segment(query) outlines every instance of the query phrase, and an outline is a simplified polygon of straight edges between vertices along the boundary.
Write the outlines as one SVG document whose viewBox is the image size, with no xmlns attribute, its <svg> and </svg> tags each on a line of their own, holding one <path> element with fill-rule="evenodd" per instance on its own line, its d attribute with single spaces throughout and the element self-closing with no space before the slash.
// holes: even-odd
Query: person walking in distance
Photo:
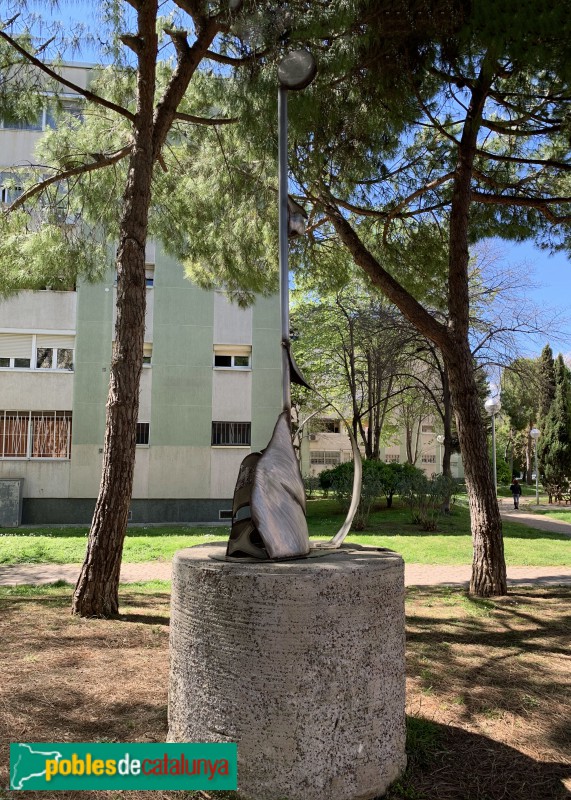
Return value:
<svg viewBox="0 0 571 800">
<path fill-rule="evenodd" d="M 510 486 L 510 490 L 513 496 L 514 505 L 514 509 L 519 509 L 519 501 L 522 491 L 521 486 L 517 478 L 514 478 Z"/>
</svg>

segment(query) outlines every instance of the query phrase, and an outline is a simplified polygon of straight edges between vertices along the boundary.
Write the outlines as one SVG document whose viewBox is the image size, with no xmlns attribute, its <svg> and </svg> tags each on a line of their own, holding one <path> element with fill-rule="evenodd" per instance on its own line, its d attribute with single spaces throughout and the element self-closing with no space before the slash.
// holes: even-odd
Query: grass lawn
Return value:
<svg viewBox="0 0 571 800">
<path fill-rule="evenodd" d="M 392 509 L 382 508 L 372 513 L 367 531 L 350 534 L 346 541 L 373 546 L 387 547 L 401 553 L 407 562 L 433 564 L 471 564 L 472 554 L 468 508 L 459 505 L 454 508 L 451 514 L 440 518 L 438 533 L 427 533 L 411 523 L 408 510 L 397 505 Z M 74 563 L 82 561 L 85 553 L 87 528 L 48 528 L 26 529 L 2 529 L 0 536 L 0 564 L 31 563 Z M 175 552 L 182 548 L 228 538 L 228 528 L 152 527 L 129 529 L 124 548 L 123 561 L 127 563 L 155 560 L 170 560 Z M 507 565 L 562 566 L 571 564 L 571 539 L 563 535 L 535 530 L 519 524 L 503 521 Z M 311 537 L 317 539 L 328 539 L 337 531 L 343 520 L 335 501 L 326 499 L 308 502 L 307 518 Z"/>
<path fill-rule="evenodd" d="M 385 800 L 561 800 L 568 796 L 563 782 L 570 777 L 565 762 L 570 749 L 568 717 L 569 687 L 564 638 L 570 632 L 566 618 L 571 600 L 571 589 L 516 589 L 503 599 L 473 600 L 460 590 L 437 588 L 407 590 L 407 660 L 408 770 Z M 0 798 L 7 798 L 9 741 L 165 741 L 167 730 L 169 584 L 153 583 L 120 587 L 121 617 L 115 620 L 82 620 L 69 615 L 71 586 L 0 588 L 0 685 L 4 693 L 0 709 Z M 91 792 L 66 793 L 67 800 L 156 800 L 157 792 Z M 161 792 L 161 800 L 221 800 L 230 794 Z M 58 800 L 60 793 L 43 791 L 34 796 L 41 800 Z"/>
</svg>

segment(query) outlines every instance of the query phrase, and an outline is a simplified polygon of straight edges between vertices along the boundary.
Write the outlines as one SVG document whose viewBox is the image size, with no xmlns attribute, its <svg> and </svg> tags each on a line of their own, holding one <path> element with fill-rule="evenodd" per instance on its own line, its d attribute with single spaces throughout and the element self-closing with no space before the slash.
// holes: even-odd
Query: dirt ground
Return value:
<svg viewBox="0 0 571 800">
<path fill-rule="evenodd" d="M 408 589 L 407 610 L 408 669 L 409 769 L 389 794 L 390 800 L 557 800 L 571 796 L 570 678 L 570 588 L 516 589 L 501 600 L 471 601 L 460 589 Z M 76 619 L 69 615 L 69 588 L 50 595 L 4 589 L 0 596 L 0 799 L 18 796 L 8 790 L 8 746 L 11 741 L 164 741 L 167 730 L 168 642 L 169 598 L 167 592 L 149 594 L 124 586 L 120 619 L 109 621 Z M 188 792 L 51 792 L 25 793 L 28 798 L 73 800 L 150 799 L 190 798 Z M 210 797 L 204 792 L 191 795 L 196 798 Z"/>
</svg>

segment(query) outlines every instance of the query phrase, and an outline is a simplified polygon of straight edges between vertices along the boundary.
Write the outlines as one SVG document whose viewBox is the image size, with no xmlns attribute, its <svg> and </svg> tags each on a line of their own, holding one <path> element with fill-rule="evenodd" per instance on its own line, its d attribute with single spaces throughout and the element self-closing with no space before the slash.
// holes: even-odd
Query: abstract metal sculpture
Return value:
<svg viewBox="0 0 571 800">
<path fill-rule="evenodd" d="M 278 67 L 279 89 L 278 93 L 279 195 L 279 264 L 280 278 L 283 410 L 279 417 L 269 444 L 263 452 L 249 454 L 241 464 L 234 494 L 232 525 L 226 558 L 286 559 L 308 556 L 311 550 L 305 513 L 305 491 L 291 436 L 291 381 L 311 389 L 298 368 L 291 352 L 289 328 L 289 289 L 288 238 L 304 234 L 306 213 L 288 194 L 287 137 L 287 91 L 306 88 L 316 75 L 317 68 L 312 55 L 303 49 L 287 54 Z M 349 530 L 359 501 L 362 470 L 360 453 L 353 435 L 349 429 L 355 464 L 352 504 L 343 526 L 330 542 L 314 544 L 314 549 L 334 549 L 339 547 Z"/>
</svg>

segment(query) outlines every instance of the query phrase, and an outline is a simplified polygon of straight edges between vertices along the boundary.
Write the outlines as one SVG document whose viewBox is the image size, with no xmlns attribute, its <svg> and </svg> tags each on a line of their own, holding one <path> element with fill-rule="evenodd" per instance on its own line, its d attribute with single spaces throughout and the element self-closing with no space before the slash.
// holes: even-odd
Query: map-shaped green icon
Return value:
<svg viewBox="0 0 571 800">
<path fill-rule="evenodd" d="M 10 789 L 15 790 L 29 790 L 46 788 L 46 760 L 53 760 L 58 761 L 63 757 L 60 751 L 49 750 L 49 744 L 42 748 L 42 744 L 33 744 L 19 743 L 10 745 Z"/>
</svg>

